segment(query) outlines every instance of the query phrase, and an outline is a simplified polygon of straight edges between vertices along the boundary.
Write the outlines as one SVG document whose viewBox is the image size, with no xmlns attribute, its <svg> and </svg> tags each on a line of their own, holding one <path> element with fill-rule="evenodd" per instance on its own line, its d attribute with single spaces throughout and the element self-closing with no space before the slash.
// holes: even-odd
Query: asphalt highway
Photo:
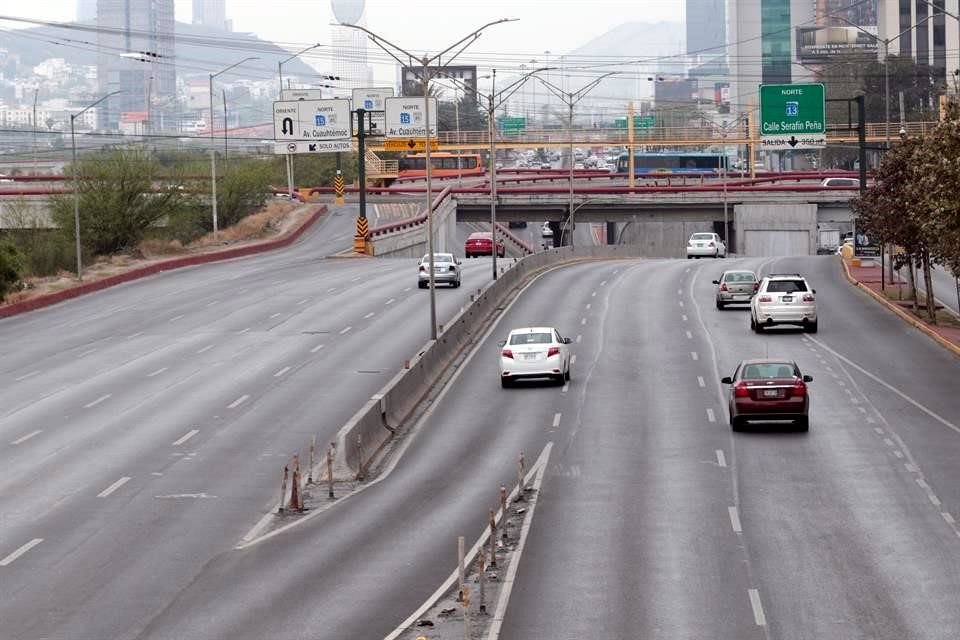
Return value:
<svg viewBox="0 0 960 640">
<path fill-rule="evenodd" d="M 331 215 L 291 251 L 166 274 L 0 322 L 0 513 L 0 637 L 13 640 L 382 638 L 427 598 L 455 566 L 457 535 L 476 539 L 501 486 L 514 480 L 519 451 L 532 461 L 549 441 L 555 445 L 501 638 L 950 638 L 960 630 L 960 539 L 953 516 L 959 517 L 960 400 L 954 390 L 960 362 L 846 283 L 835 257 L 709 261 L 642 260 L 585 263 L 548 271 L 528 286 L 400 445 L 403 454 L 387 477 L 296 527 L 242 551 L 232 548 L 275 499 L 282 463 L 316 433 L 324 443 L 427 337 L 426 292 L 415 289 L 413 260 L 325 260 L 335 235 L 352 232 L 352 217 Z M 729 431 L 719 377 L 730 373 L 739 359 L 769 354 L 791 357 L 814 376 L 811 433 Z M 817 290 L 821 331 L 813 337 L 787 329 L 752 335 L 744 310 L 714 310 L 710 280 L 733 265 L 806 273 Z M 570 385 L 498 386 L 496 344 L 512 326 L 553 325 L 575 342 Z M 466 260 L 464 288 L 437 291 L 440 318 L 448 318 L 488 276 L 489 260 Z"/>
</svg>

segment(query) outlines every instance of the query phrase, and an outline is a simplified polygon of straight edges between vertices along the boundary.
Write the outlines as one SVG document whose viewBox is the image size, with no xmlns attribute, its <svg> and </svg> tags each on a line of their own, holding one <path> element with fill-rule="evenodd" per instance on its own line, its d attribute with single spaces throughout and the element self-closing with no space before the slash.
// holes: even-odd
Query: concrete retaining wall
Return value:
<svg viewBox="0 0 960 640">
<path fill-rule="evenodd" d="M 771 204 L 760 204 L 738 205 L 734 208 L 734 224 L 736 239 L 736 246 L 742 255 L 760 256 L 777 255 L 812 255 L 816 253 L 817 241 L 817 204 Z M 795 242 L 798 235 L 803 239 L 801 252 L 795 250 L 799 245 Z"/>
<path fill-rule="evenodd" d="M 373 255 L 380 257 L 404 257 L 419 258 L 427 253 L 426 232 L 426 221 L 397 231 L 371 236 L 369 241 L 373 246 Z M 450 197 L 446 197 L 435 209 L 433 218 L 435 253 L 458 253 L 456 230 L 456 201 Z"/>
<path fill-rule="evenodd" d="M 409 362 L 409 367 L 402 370 L 363 406 L 340 430 L 337 435 L 336 474 L 341 477 L 355 477 L 360 470 L 362 452 L 364 466 L 385 445 L 437 382 L 444 371 L 464 349 L 475 343 L 486 329 L 489 315 L 516 289 L 541 269 L 580 259 L 609 259 L 639 257 L 641 248 L 633 245 L 603 245 L 586 247 L 562 247 L 527 256 L 513 263 L 504 260 L 504 270 L 496 282 L 490 283 L 476 295 L 475 299 L 438 332 L 438 339 L 425 344 Z"/>
</svg>

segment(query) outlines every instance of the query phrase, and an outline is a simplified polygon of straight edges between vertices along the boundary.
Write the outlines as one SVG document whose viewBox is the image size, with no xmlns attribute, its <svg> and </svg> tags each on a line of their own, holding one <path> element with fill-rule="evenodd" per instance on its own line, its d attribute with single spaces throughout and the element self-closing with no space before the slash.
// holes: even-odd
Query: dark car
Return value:
<svg viewBox="0 0 960 640">
<path fill-rule="evenodd" d="M 507 223 L 509 228 L 527 228 L 527 221 L 523 220 L 511 220 Z"/>
<path fill-rule="evenodd" d="M 807 383 L 813 380 L 812 376 L 802 374 L 795 362 L 775 359 L 754 359 L 741 361 L 732 376 L 722 378 L 720 382 L 731 385 L 729 397 L 729 409 L 730 423 L 733 431 L 741 431 L 748 422 L 792 421 L 800 431 L 808 431 L 810 397 Z"/>
<path fill-rule="evenodd" d="M 465 243 L 465 256 L 469 258 L 482 255 L 492 255 L 493 247 L 493 234 L 490 232 L 475 232 L 468 237 Z M 497 253 L 498 257 L 505 257 L 505 247 L 502 241 L 497 240 Z"/>
</svg>

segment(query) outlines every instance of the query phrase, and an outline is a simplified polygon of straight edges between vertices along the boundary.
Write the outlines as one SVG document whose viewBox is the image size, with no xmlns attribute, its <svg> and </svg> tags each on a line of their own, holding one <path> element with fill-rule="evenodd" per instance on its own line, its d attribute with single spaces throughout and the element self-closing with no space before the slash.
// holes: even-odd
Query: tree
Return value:
<svg viewBox="0 0 960 640">
<path fill-rule="evenodd" d="M 8 242 L 0 242 L 0 302 L 4 299 L 7 293 L 20 281 L 24 269 L 22 256 L 16 246 Z"/>
</svg>

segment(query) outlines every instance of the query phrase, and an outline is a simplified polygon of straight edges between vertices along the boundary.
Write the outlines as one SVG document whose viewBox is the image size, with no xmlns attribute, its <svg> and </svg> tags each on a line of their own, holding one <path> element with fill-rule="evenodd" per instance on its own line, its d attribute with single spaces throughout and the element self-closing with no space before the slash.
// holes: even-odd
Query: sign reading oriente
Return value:
<svg viewBox="0 0 960 640">
<path fill-rule="evenodd" d="M 825 99 L 823 84 L 760 85 L 760 125 L 761 147 L 767 150 L 810 149 L 821 148 L 826 145 Z"/>
</svg>

